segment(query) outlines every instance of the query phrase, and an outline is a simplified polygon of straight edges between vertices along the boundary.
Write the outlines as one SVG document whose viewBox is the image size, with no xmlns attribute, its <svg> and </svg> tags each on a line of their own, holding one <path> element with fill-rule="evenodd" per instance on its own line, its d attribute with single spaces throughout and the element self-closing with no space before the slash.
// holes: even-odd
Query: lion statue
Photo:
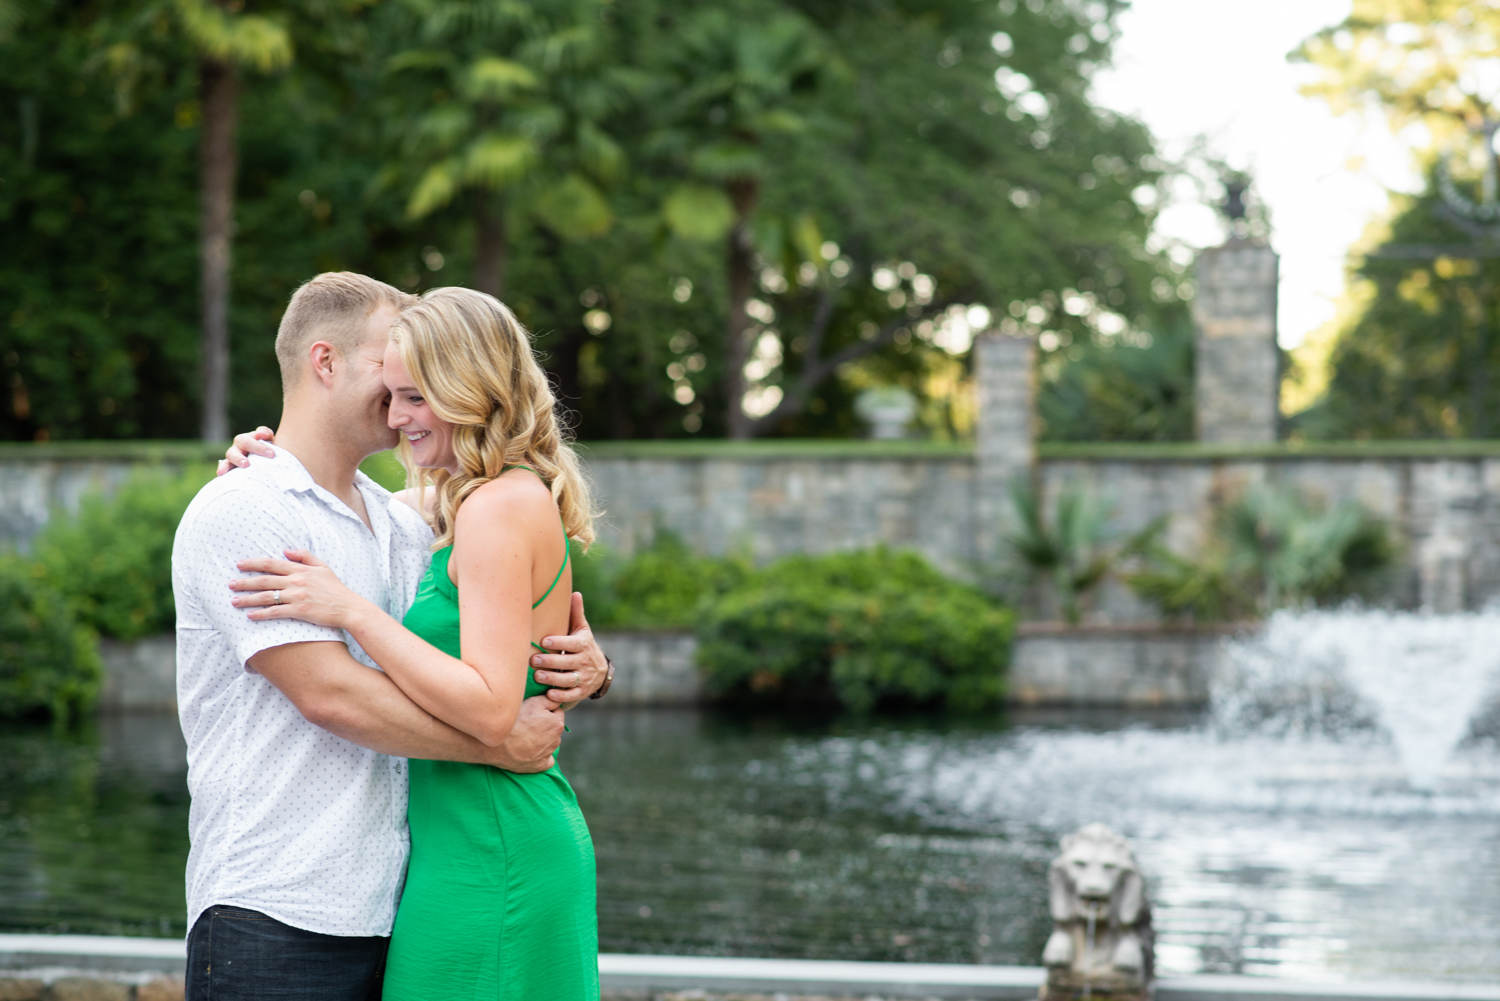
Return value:
<svg viewBox="0 0 1500 1001">
<path fill-rule="evenodd" d="M 1045 1001 L 1069 1001 L 1096 996 L 1117 999 L 1146 998 L 1153 973 L 1152 936 L 1144 883 L 1127 841 L 1104 824 L 1093 823 L 1061 838 L 1061 854 L 1049 866 L 1049 901 L 1054 927 L 1042 954 L 1049 976 L 1041 994 Z"/>
</svg>

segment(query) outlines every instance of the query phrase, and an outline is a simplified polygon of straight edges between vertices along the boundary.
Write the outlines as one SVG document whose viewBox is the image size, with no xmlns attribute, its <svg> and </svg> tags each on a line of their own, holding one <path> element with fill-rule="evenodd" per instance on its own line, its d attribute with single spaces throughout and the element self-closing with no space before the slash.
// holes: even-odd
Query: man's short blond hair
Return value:
<svg viewBox="0 0 1500 1001">
<path fill-rule="evenodd" d="M 307 349 L 318 340 L 327 341 L 344 357 L 362 345 L 369 316 L 384 305 L 400 311 L 417 302 L 417 298 L 383 282 L 352 272 L 328 272 L 316 276 L 305 283 L 293 294 L 279 326 L 275 348 L 285 390 L 297 385 L 308 364 Z"/>
</svg>

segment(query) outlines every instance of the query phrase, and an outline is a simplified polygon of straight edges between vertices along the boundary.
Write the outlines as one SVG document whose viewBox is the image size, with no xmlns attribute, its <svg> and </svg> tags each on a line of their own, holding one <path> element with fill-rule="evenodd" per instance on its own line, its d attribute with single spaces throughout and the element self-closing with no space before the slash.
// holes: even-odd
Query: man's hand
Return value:
<svg viewBox="0 0 1500 1001">
<path fill-rule="evenodd" d="M 608 663 L 603 652 L 595 640 L 584 613 L 583 595 L 574 591 L 571 602 L 569 634 L 565 636 L 548 636 L 541 641 L 542 646 L 561 653 L 535 654 L 530 658 L 537 683 L 553 686 L 544 696 L 555 704 L 575 703 L 587 698 L 602 686 L 607 675 Z"/>
<path fill-rule="evenodd" d="M 522 702 L 516 722 L 507 738 L 493 749 L 492 765 L 511 772 L 522 774 L 543 772 L 552 767 L 554 754 L 560 745 L 564 727 L 564 717 L 556 703 L 544 696 L 535 696 Z"/>
</svg>

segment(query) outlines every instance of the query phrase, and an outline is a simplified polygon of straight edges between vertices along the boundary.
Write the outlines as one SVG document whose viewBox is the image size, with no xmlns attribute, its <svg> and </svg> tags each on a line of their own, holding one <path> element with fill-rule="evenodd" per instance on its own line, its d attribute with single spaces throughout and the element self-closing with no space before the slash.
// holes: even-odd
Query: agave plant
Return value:
<svg viewBox="0 0 1500 1001">
<path fill-rule="evenodd" d="M 1127 577 L 1127 583 L 1139 594 L 1157 603 L 1168 615 L 1187 615 L 1204 622 L 1268 614 L 1279 608 L 1337 600 L 1369 590 L 1394 561 L 1394 548 L 1385 524 L 1351 501 L 1326 508 L 1289 487 L 1257 484 L 1219 512 L 1212 538 L 1195 558 L 1175 554 L 1154 538 L 1141 547 L 1145 567 Z"/>
<path fill-rule="evenodd" d="M 1047 582 L 1054 590 L 1066 621 L 1075 625 L 1081 618 L 1081 603 L 1107 576 L 1127 546 L 1115 545 L 1108 526 L 1109 506 L 1076 480 L 1065 485 L 1049 518 L 1039 497 L 1027 482 L 1012 483 L 1013 525 L 1001 536 L 1008 573 L 1031 583 Z"/>
</svg>

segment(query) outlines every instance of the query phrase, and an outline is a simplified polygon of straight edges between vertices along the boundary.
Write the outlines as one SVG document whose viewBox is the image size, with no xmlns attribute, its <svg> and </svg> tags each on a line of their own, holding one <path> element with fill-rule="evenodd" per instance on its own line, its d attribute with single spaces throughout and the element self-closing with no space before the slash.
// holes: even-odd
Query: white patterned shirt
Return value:
<svg viewBox="0 0 1500 1001">
<path fill-rule="evenodd" d="M 231 603 L 230 579 L 240 575 L 235 562 L 252 556 L 282 558 L 284 548 L 304 548 L 328 563 L 344 583 L 400 620 L 430 560 L 431 531 L 419 515 L 362 473 L 356 478 L 372 527 L 328 491 L 318 486 L 298 460 L 279 445 L 275 458 L 251 457 L 251 465 L 218 478 L 198 492 L 177 529 L 172 559 L 177 621 L 177 689 L 180 719 L 188 747 L 191 846 L 186 874 L 189 929 L 207 907 L 220 904 L 251 908 L 300 929 L 341 936 L 389 935 L 408 857 L 406 761 L 355 745 L 308 722 L 286 696 L 247 663 L 256 652 L 304 641 L 342 640 L 360 663 L 379 669 L 348 634 L 293 619 L 253 621 Z"/>
</svg>

